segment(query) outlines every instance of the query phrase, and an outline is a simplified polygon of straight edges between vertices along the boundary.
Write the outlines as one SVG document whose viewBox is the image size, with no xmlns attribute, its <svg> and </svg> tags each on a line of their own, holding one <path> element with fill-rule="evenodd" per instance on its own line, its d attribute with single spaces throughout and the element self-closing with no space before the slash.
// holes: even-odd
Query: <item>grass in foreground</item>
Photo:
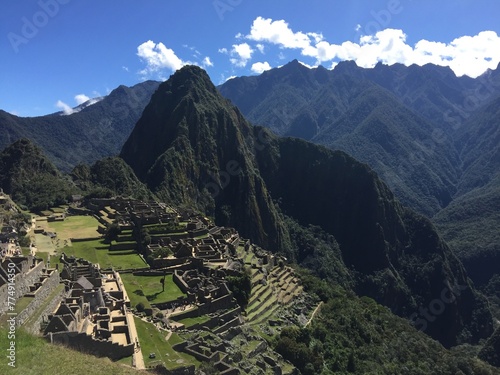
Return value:
<svg viewBox="0 0 500 375">
<path fill-rule="evenodd" d="M 16 368 L 9 367 L 7 357 L 3 355 L 0 364 L 0 374 L 7 374 L 38 375 L 85 375 L 92 374 L 127 375 L 146 374 L 146 371 L 139 371 L 121 364 L 112 362 L 109 358 L 99 358 L 76 351 L 57 345 L 53 345 L 49 343 L 42 338 L 31 335 L 19 328 L 16 332 Z M 2 353 L 6 353 L 9 346 L 8 331 L 2 327 L 0 330 L 0 347 Z"/>
</svg>

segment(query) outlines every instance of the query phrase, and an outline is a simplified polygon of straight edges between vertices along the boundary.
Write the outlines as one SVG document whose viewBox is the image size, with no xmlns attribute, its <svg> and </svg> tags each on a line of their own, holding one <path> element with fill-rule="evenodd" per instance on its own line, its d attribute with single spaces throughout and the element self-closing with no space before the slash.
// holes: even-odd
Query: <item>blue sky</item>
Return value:
<svg viewBox="0 0 500 375">
<path fill-rule="evenodd" d="M 458 75 L 476 76 L 488 68 L 495 68 L 500 60 L 500 2 L 496 0 L 449 0 L 445 1 L 415 0 L 204 0 L 46 0 L 3 0 L 0 5 L 0 109 L 23 116 L 36 116 L 55 112 L 67 106 L 72 107 L 89 98 L 104 95 L 121 84 L 130 86 L 147 79 L 165 80 L 177 68 L 190 62 L 205 67 L 215 84 L 220 84 L 230 77 L 255 74 L 297 59 L 310 67 L 320 64 L 330 69 L 340 60 L 355 60 L 359 66 L 371 67 L 378 61 L 390 64 L 395 62 L 423 64 L 429 62 L 450 66 Z"/>
</svg>

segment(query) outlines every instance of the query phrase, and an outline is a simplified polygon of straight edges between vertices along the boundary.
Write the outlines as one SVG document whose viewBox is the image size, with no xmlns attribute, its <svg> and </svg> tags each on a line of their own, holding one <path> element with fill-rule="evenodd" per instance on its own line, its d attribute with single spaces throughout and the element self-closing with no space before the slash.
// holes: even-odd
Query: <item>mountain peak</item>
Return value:
<svg viewBox="0 0 500 375">
<path fill-rule="evenodd" d="M 187 65 L 176 71 L 170 78 L 167 82 L 169 83 L 170 87 L 177 88 L 185 92 L 192 90 L 203 91 L 207 91 L 216 94 L 217 90 L 205 70 L 197 66 L 193 65 Z"/>
</svg>

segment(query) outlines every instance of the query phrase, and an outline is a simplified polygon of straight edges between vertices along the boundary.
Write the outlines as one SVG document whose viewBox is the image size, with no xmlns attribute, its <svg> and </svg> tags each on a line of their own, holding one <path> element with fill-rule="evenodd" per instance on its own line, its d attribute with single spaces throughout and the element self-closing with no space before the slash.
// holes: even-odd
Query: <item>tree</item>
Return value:
<svg viewBox="0 0 500 375">
<path fill-rule="evenodd" d="M 139 312 L 143 312 L 145 309 L 145 307 L 143 303 L 141 302 L 139 302 L 136 306 L 136 310 Z"/>
<path fill-rule="evenodd" d="M 118 236 L 121 232 L 121 230 L 118 223 L 116 222 L 112 222 L 114 223 L 109 224 L 106 231 L 105 237 L 106 241 L 110 242 L 116 240 L 117 240 Z"/>
<path fill-rule="evenodd" d="M 244 272 L 239 276 L 228 276 L 226 279 L 228 287 L 232 292 L 235 298 L 239 305 L 243 308 L 247 306 L 250 297 L 252 285 L 251 284 L 251 278 L 249 272 Z"/>
</svg>

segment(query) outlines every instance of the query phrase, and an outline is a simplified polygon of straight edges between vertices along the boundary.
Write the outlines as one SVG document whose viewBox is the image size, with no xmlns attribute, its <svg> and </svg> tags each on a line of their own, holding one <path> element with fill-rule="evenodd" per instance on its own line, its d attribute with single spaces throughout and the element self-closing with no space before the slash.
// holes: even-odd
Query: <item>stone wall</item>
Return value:
<svg viewBox="0 0 500 375">
<path fill-rule="evenodd" d="M 56 333 L 49 333 L 46 337 L 49 342 L 54 343 L 61 344 L 82 352 L 100 357 L 105 356 L 113 360 L 117 360 L 126 357 L 131 356 L 134 352 L 135 343 L 131 343 L 127 345 L 121 345 L 108 340 L 96 340 L 84 333 L 72 332 L 58 332 Z"/>
<path fill-rule="evenodd" d="M 109 250 L 110 251 L 129 250 L 135 250 L 137 246 L 137 243 L 135 242 L 127 242 L 125 243 L 120 242 L 110 245 Z"/>
<path fill-rule="evenodd" d="M 39 335 L 42 327 L 42 323 L 47 322 L 48 320 L 48 316 L 54 313 L 59 304 L 63 299 L 66 295 L 66 291 L 63 289 L 60 293 L 53 298 L 43 311 L 36 317 L 32 324 L 23 326 L 27 331 L 34 335 Z"/>
<path fill-rule="evenodd" d="M 44 262 L 39 262 L 36 266 L 32 268 L 28 271 L 24 273 L 23 272 L 19 273 L 15 276 L 15 281 L 14 285 L 15 291 L 15 299 L 16 301 L 30 291 L 30 286 L 34 285 L 35 281 L 39 281 L 39 278 L 42 273 L 44 266 Z M 0 301 L 3 301 L 0 304 L 0 315 L 6 312 L 8 306 L 7 302 L 9 297 L 8 283 L 0 286 Z M 28 263 L 33 259 L 29 256 L 27 259 Z M 29 266 L 27 265 L 22 268 L 25 269 Z M 12 294 L 10 296 L 12 299 Z"/>
<path fill-rule="evenodd" d="M 34 292 L 34 296 L 33 300 L 29 303 L 25 309 L 17 315 L 16 321 L 16 325 L 19 326 L 23 324 L 39 307 L 60 283 L 59 272 L 53 270 L 49 276 L 44 280 L 39 288 Z"/>
</svg>

